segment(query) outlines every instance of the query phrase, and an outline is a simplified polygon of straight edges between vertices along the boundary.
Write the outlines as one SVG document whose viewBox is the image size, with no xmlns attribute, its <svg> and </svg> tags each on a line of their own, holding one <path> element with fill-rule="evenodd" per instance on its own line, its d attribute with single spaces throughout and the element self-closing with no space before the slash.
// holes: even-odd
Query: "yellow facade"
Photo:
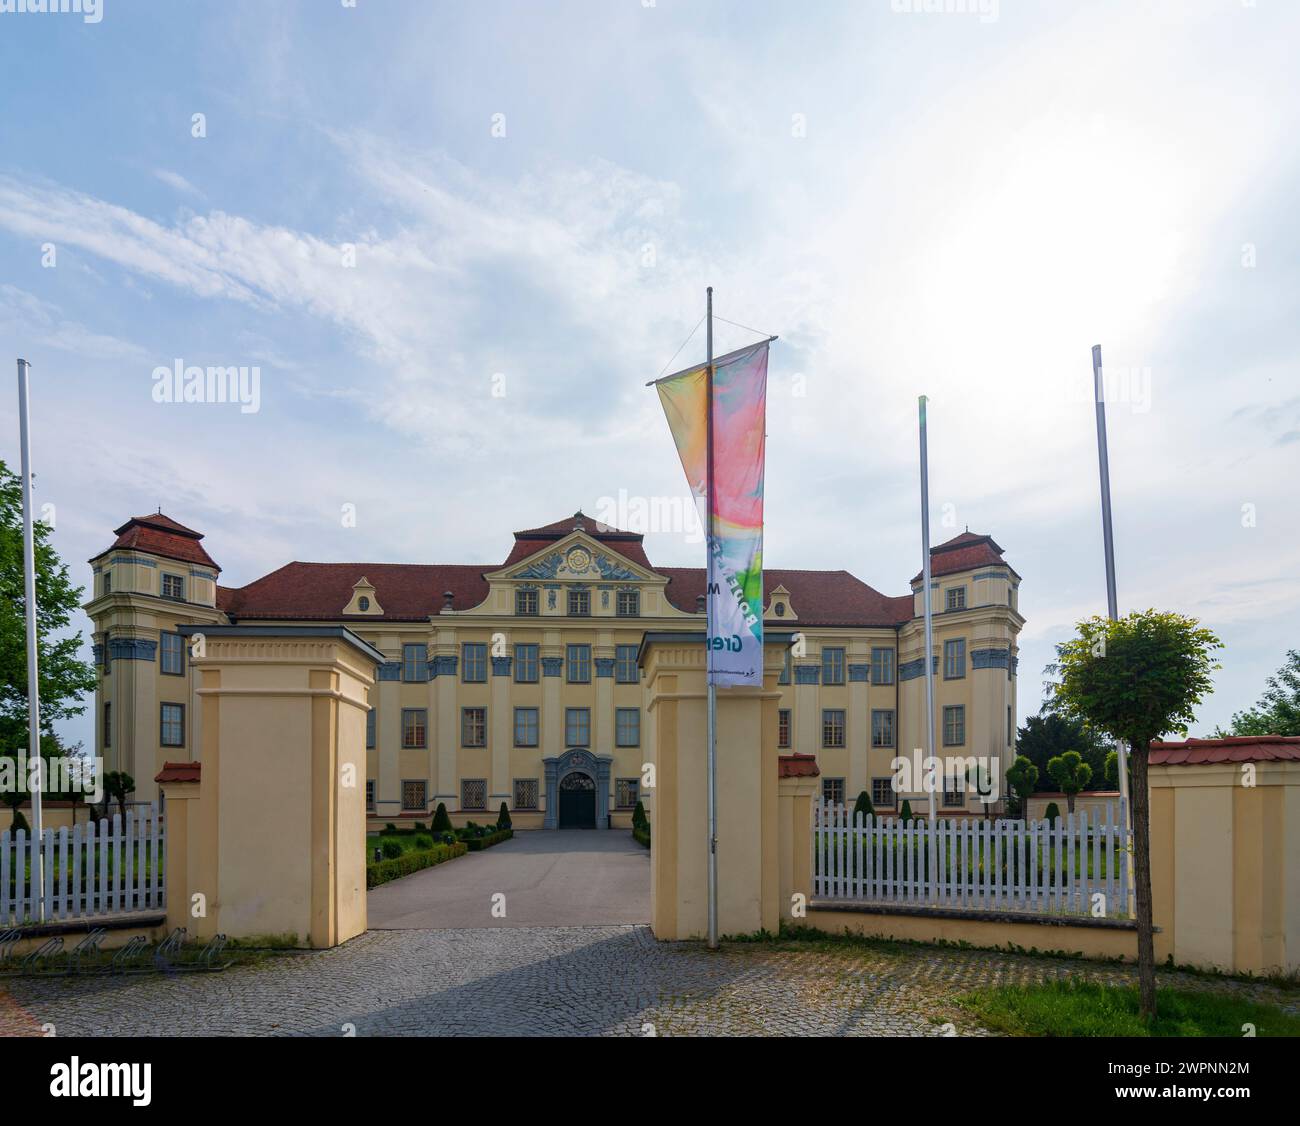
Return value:
<svg viewBox="0 0 1300 1126">
<path fill-rule="evenodd" d="M 680 593 L 690 577 L 680 568 L 653 569 L 635 535 L 608 532 L 580 514 L 545 529 L 516 534 L 516 549 L 507 565 L 474 569 L 365 564 L 293 564 L 237 591 L 217 586 L 217 564 L 176 559 L 175 554 L 206 558 L 196 534 L 160 516 L 134 518 L 114 546 L 95 558 L 95 595 L 87 605 L 101 667 L 96 747 L 110 766 L 133 774 L 137 801 L 155 797 L 154 775 L 165 761 L 203 760 L 204 735 L 189 644 L 177 671 L 175 638 L 213 625 L 343 625 L 385 656 L 370 698 L 374 724 L 366 761 L 369 825 L 428 819 L 442 802 L 456 822 L 493 819 L 504 801 L 517 829 L 559 824 L 570 781 L 592 781 L 597 827 L 629 826 L 649 748 L 648 685 L 635 657 L 647 632 L 704 632 L 702 606 Z M 788 665 L 777 682 L 778 750 L 816 755 L 826 796 L 850 801 L 866 789 L 880 808 L 894 800 L 892 760 L 925 747 L 920 585 L 914 581 L 911 597 L 884 598 L 845 572 L 776 572 L 767 589 L 766 627 L 790 635 Z M 935 549 L 936 750 L 940 756 L 1008 764 L 1014 737 L 1019 577 L 981 537 L 966 536 Z M 945 746 L 945 708 L 961 707 L 960 742 Z M 984 811 L 970 793 L 939 805 L 946 814 Z M 946 642 L 961 643 L 961 668 L 948 669 Z M 886 609 L 857 610 L 853 599 L 864 591 Z M 925 803 L 918 783 L 902 796 Z M 586 816 L 585 798 L 571 796 L 578 815 Z M 848 592 L 842 617 L 836 608 L 840 589 Z M 969 565 L 969 539 L 983 555 Z"/>
</svg>

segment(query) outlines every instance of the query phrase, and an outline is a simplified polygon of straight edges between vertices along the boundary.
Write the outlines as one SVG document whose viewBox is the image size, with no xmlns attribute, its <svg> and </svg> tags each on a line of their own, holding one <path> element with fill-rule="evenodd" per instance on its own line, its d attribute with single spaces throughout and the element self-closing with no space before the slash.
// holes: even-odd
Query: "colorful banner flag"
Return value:
<svg viewBox="0 0 1300 1126">
<path fill-rule="evenodd" d="M 769 344 L 768 340 L 714 360 L 712 421 L 714 496 L 708 496 L 708 462 L 707 364 L 667 377 L 656 384 L 692 493 L 708 499 L 707 633 L 709 682 L 715 685 L 763 685 L 763 602 L 762 557 L 766 385 Z"/>
</svg>

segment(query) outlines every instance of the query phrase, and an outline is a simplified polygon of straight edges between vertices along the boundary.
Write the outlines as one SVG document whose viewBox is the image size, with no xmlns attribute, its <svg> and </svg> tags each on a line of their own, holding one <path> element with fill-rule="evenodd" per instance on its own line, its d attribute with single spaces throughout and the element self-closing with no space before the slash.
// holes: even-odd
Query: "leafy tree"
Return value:
<svg viewBox="0 0 1300 1126">
<path fill-rule="evenodd" d="M 872 805 L 870 797 L 867 791 L 863 790 L 858 794 L 853 811 L 854 818 L 861 814 L 864 821 L 874 817 L 874 809 Z"/>
<path fill-rule="evenodd" d="M 1093 772 L 1091 766 L 1083 761 L 1078 752 L 1068 751 L 1062 755 L 1053 757 L 1048 763 L 1048 771 L 1051 776 L 1067 799 L 1067 808 L 1070 813 L 1074 812 L 1076 795 L 1091 780 Z"/>
<path fill-rule="evenodd" d="M 135 791 L 135 781 L 129 773 L 122 771 L 110 771 L 105 774 L 103 781 L 104 805 L 104 816 L 107 816 L 107 808 L 109 800 L 117 801 L 119 813 L 125 824 L 126 812 L 126 802 L 129 794 Z"/>
<path fill-rule="evenodd" d="M 1006 781 L 1018 798 L 1020 816 L 1027 818 L 1029 799 L 1035 789 L 1039 775 L 1038 767 L 1026 756 L 1018 755 L 1015 761 L 1005 774 Z"/>
<path fill-rule="evenodd" d="M 1194 717 L 1194 709 L 1212 688 L 1213 651 L 1223 646 L 1219 639 L 1194 619 L 1176 613 L 1150 610 L 1131 613 L 1115 621 L 1096 616 L 1078 624 L 1078 635 L 1058 647 L 1061 682 L 1056 692 L 1063 710 L 1129 747 L 1136 910 L 1137 914 L 1140 1015 L 1149 1020 L 1156 1014 L 1156 996 L 1151 891 L 1148 771 L 1148 753 L 1151 742 L 1170 732 L 1184 733 Z"/>
<path fill-rule="evenodd" d="M 98 680 L 94 666 L 78 658 L 83 636 L 66 632 L 85 592 L 71 582 L 66 565 L 61 561 L 50 542 L 51 527 L 41 521 L 34 522 L 40 708 L 42 733 L 52 734 L 55 722 L 83 713 L 82 697 L 95 689 Z M 11 751 L 27 746 L 28 707 L 21 485 L 21 479 L 0 460 L 0 749 Z"/>
<path fill-rule="evenodd" d="M 1038 787 L 1042 790 L 1050 789 L 1051 777 L 1048 765 L 1051 759 L 1071 751 L 1077 752 L 1090 769 L 1094 785 L 1099 785 L 1104 771 L 1104 762 L 1107 749 L 1105 741 L 1078 719 L 1053 710 L 1045 709 L 1037 715 L 1028 717 L 1024 725 L 1018 729 L 1015 749 L 1019 755 L 1027 757 L 1038 769 Z"/>
<path fill-rule="evenodd" d="M 1267 679 L 1268 686 L 1260 700 L 1253 708 L 1234 714 L 1229 731 L 1216 730 L 1215 737 L 1276 735 L 1287 736 L 1300 736 L 1300 650 L 1292 649 L 1287 652 L 1286 661 L 1276 674 Z"/>
</svg>

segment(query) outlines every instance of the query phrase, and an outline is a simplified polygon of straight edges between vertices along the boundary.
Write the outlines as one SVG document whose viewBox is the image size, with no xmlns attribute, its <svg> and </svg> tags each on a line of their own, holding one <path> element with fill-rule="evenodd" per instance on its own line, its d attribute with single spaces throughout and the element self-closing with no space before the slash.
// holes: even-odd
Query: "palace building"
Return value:
<svg viewBox="0 0 1300 1126">
<path fill-rule="evenodd" d="M 345 627 L 383 655 L 368 714 L 366 800 L 370 824 L 429 819 L 442 802 L 457 822 L 493 819 L 504 801 L 517 828 L 627 827 L 638 796 L 649 744 L 639 654 L 646 635 L 704 633 L 704 569 L 652 566 L 640 535 L 604 527 L 581 514 L 518 533 L 504 561 L 494 564 L 290 563 L 240 588 L 224 587 L 201 534 L 160 513 L 132 518 L 117 529 L 114 543 L 93 559 L 93 596 L 88 604 L 98 669 L 97 752 L 108 766 L 134 776 L 137 800 L 154 800 L 163 762 L 202 761 L 198 676 L 190 639 L 206 627 L 285 631 L 309 625 Z M 778 716 L 781 753 L 814 756 L 826 798 L 851 802 L 866 789 L 878 809 L 896 808 L 906 796 L 920 814 L 927 802 L 918 785 L 896 794 L 891 761 L 926 746 L 921 575 L 912 579 L 910 595 L 885 596 L 847 571 L 766 570 L 764 624 L 787 648 Z M 1019 581 L 992 537 L 967 532 L 932 548 L 936 752 L 945 758 L 1010 764 L 1014 739 Z M 947 815 L 984 814 L 975 793 L 946 787 L 939 807 Z"/>
</svg>

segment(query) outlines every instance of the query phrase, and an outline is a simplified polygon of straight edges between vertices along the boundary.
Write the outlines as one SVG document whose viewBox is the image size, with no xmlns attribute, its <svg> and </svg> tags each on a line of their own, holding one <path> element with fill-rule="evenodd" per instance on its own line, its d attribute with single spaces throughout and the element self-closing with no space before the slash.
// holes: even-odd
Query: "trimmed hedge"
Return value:
<svg viewBox="0 0 1300 1126">
<path fill-rule="evenodd" d="M 461 843 L 465 845 L 469 851 L 480 851 L 509 839 L 513 837 L 513 829 L 502 829 L 483 836 L 463 840 Z"/>
<path fill-rule="evenodd" d="M 651 847 L 651 830 L 648 822 L 640 826 L 634 826 L 632 830 L 632 834 L 635 840 L 647 849 Z"/>
<path fill-rule="evenodd" d="M 404 877 L 418 871 L 464 855 L 468 849 L 462 841 L 452 844 L 438 844 L 427 850 L 405 852 L 399 857 L 368 864 L 366 870 L 366 885 L 369 889 L 384 883 Z"/>
</svg>

